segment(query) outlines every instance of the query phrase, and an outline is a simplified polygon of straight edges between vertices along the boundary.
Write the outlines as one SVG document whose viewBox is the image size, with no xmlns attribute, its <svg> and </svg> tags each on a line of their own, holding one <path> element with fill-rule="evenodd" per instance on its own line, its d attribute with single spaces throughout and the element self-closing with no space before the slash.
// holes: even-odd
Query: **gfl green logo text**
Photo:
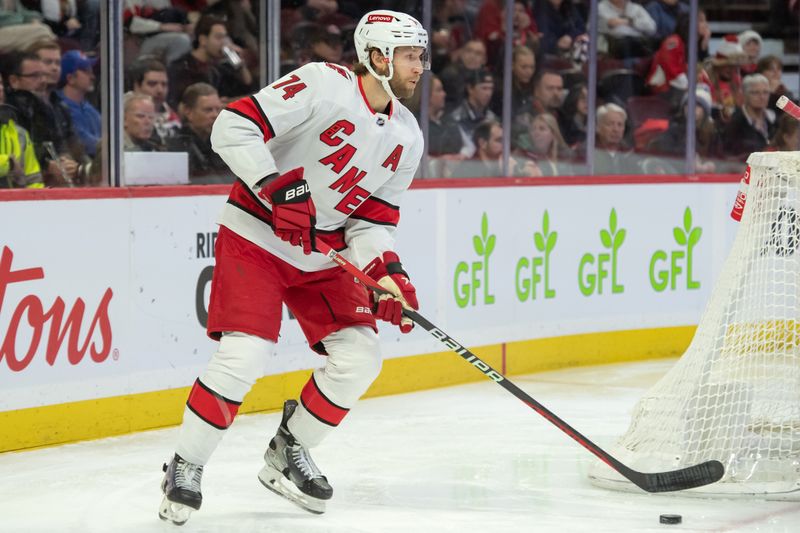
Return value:
<svg viewBox="0 0 800 533">
<path fill-rule="evenodd" d="M 543 215 L 541 232 L 534 232 L 533 237 L 535 248 L 540 253 L 530 258 L 524 256 L 517 261 L 515 280 L 516 295 L 519 301 L 535 300 L 538 294 L 543 294 L 545 299 L 550 299 L 556 297 L 556 291 L 550 287 L 550 256 L 557 243 L 557 231 L 550 231 L 550 221 L 549 214 L 546 209 Z"/>
<path fill-rule="evenodd" d="M 612 207 L 609 218 L 609 228 L 600 230 L 600 243 L 609 251 L 596 254 L 588 253 L 584 254 L 580 260 L 578 272 L 579 289 L 584 296 L 590 296 L 596 293 L 603 294 L 603 289 L 610 276 L 611 292 L 615 294 L 624 292 L 624 286 L 618 282 L 618 252 L 624 241 L 626 234 L 626 229 L 618 228 L 617 211 Z"/>
<path fill-rule="evenodd" d="M 673 227 L 673 236 L 680 249 L 670 251 L 658 250 L 651 257 L 649 269 L 649 277 L 651 285 L 655 291 L 662 292 L 669 286 L 670 290 L 676 290 L 678 280 L 685 271 L 686 288 L 690 290 L 700 288 L 700 282 L 693 279 L 693 251 L 702 234 L 702 229 L 698 227 L 692 227 L 692 213 L 690 208 L 686 207 L 683 218 L 683 227 Z"/>
<path fill-rule="evenodd" d="M 473 235 L 473 248 L 480 259 L 476 261 L 462 261 L 457 264 L 454 279 L 454 294 L 457 305 L 462 308 L 468 305 L 476 305 L 479 298 L 479 292 L 481 292 L 485 304 L 489 305 L 495 303 L 495 297 L 490 293 L 489 284 L 489 258 L 495 247 L 497 237 L 489 233 L 489 224 L 487 215 L 484 211 L 481 221 L 481 230 L 480 235 Z"/>
</svg>

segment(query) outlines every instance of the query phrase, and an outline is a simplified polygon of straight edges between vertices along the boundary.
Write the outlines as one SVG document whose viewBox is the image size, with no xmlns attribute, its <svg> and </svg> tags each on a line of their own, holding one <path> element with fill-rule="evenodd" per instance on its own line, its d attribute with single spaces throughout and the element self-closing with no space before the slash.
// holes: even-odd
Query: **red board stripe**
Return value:
<svg viewBox="0 0 800 533">
<path fill-rule="evenodd" d="M 233 421 L 242 402 L 232 401 L 213 391 L 204 384 L 198 378 L 195 383 L 190 393 L 187 403 L 188 408 L 204 421 L 215 428 L 223 430 L 228 428 Z"/>
<path fill-rule="evenodd" d="M 327 398 L 319 389 L 313 375 L 312 375 L 302 391 L 300 398 L 303 405 L 309 413 L 322 422 L 331 426 L 337 426 L 347 414 L 349 410 L 336 405 Z"/>
</svg>

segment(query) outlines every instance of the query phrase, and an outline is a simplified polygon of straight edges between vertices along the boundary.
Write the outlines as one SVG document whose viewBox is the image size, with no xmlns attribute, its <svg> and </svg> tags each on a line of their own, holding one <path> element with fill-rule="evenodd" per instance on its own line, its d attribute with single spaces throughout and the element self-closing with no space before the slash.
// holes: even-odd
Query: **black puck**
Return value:
<svg viewBox="0 0 800 533">
<path fill-rule="evenodd" d="M 661 514 L 659 520 L 661 524 L 680 524 L 682 521 L 682 516 L 677 514 Z"/>
</svg>

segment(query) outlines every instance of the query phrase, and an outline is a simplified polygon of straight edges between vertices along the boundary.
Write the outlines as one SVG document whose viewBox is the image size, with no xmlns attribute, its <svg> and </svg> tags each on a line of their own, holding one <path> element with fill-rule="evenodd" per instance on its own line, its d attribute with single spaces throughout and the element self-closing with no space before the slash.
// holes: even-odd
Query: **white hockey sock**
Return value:
<svg viewBox="0 0 800 533">
<path fill-rule="evenodd" d="M 221 339 L 218 350 L 212 357 L 206 370 L 195 384 L 187 402 L 176 451 L 183 459 L 196 464 L 206 464 L 235 417 L 240 403 L 257 379 L 263 375 L 265 362 L 273 347 L 273 342 L 251 335 L 235 332 L 226 332 Z"/>
<path fill-rule="evenodd" d="M 377 334 L 369 327 L 363 326 L 347 327 L 334 333 L 322 340 L 328 355 L 325 367 L 316 370 L 302 392 L 300 404 L 288 423 L 289 429 L 298 441 L 309 449 L 317 445 L 341 422 L 349 410 L 366 391 L 380 372 L 382 361 Z"/>
</svg>

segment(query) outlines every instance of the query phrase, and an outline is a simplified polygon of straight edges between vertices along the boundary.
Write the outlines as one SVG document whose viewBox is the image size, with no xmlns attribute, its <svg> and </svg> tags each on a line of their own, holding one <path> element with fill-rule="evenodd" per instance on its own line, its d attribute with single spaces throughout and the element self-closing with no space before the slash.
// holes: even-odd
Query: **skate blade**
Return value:
<svg viewBox="0 0 800 533">
<path fill-rule="evenodd" d="M 171 522 L 176 525 L 180 526 L 186 523 L 191 513 L 194 509 L 188 506 L 168 500 L 166 496 L 163 499 L 159 508 L 159 518 L 162 520 Z"/>
<path fill-rule="evenodd" d="M 258 475 L 259 481 L 268 489 L 278 495 L 290 501 L 304 510 L 314 514 L 323 514 L 326 509 L 325 501 L 310 496 L 303 493 L 288 479 L 278 470 L 269 465 L 265 465 Z"/>
</svg>

